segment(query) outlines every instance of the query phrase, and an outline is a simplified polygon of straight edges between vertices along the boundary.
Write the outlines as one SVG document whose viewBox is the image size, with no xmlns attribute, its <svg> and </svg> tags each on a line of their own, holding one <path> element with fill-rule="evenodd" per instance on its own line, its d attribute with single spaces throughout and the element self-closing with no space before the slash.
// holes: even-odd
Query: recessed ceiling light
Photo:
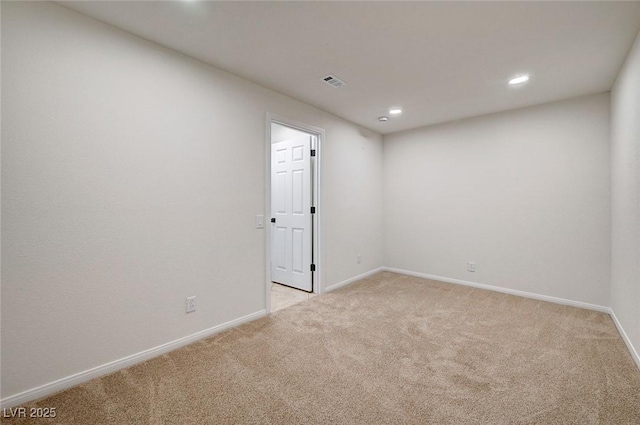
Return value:
<svg viewBox="0 0 640 425">
<path fill-rule="evenodd" d="M 389 114 L 394 115 L 398 115 L 402 113 L 402 109 L 398 108 L 393 108 L 389 110 Z"/>
<path fill-rule="evenodd" d="M 513 78 L 509 80 L 508 84 L 511 85 L 516 85 L 524 83 L 528 81 L 529 79 L 529 75 L 522 75 Z"/>
<path fill-rule="evenodd" d="M 378 118 L 379 123 L 380 122 L 384 122 L 388 121 L 388 117 L 384 116 L 382 116 Z"/>
</svg>

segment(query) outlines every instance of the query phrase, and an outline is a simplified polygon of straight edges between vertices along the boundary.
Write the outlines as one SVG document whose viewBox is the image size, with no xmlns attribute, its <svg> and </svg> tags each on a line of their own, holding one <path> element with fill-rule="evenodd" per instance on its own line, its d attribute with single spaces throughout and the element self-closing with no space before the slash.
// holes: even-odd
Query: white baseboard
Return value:
<svg viewBox="0 0 640 425">
<path fill-rule="evenodd" d="M 362 274 L 353 277 L 338 283 L 329 286 L 324 289 L 324 293 L 330 292 L 362 279 L 366 278 L 372 275 L 385 270 L 385 267 L 379 267 L 379 268 L 371 270 Z"/>
<path fill-rule="evenodd" d="M 393 268 L 385 267 L 384 270 L 386 271 L 418 277 L 445 282 L 483 289 L 534 299 L 570 306 L 603 312 L 610 313 L 611 309 L 608 307 L 571 300 L 555 297 L 501 287 L 445 277 Z"/>
<path fill-rule="evenodd" d="M 637 350 L 636 350 L 631 341 L 627 335 L 618 319 L 613 310 L 611 310 L 610 315 L 612 319 L 628 349 L 638 369 L 640 369 L 640 357 Z"/>
<path fill-rule="evenodd" d="M 266 310 L 262 310 L 236 319 L 175 340 L 114 361 L 52 382 L 5 398 L 0 401 L 0 407 L 7 408 L 17 406 L 33 400 L 39 399 L 99 377 L 147 360 L 223 331 L 247 322 L 266 316 Z"/>
</svg>

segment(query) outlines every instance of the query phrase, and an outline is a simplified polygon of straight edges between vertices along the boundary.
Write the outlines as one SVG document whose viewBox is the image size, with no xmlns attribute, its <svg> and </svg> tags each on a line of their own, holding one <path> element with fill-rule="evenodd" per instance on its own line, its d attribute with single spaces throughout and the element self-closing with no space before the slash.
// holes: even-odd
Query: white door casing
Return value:
<svg viewBox="0 0 640 425">
<path fill-rule="evenodd" d="M 311 148 L 311 135 L 305 134 L 290 140 L 274 143 L 271 147 L 271 280 L 306 291 L 312 291 L 312 224 L 311 207 L 312 203 Z"/>
</svg>

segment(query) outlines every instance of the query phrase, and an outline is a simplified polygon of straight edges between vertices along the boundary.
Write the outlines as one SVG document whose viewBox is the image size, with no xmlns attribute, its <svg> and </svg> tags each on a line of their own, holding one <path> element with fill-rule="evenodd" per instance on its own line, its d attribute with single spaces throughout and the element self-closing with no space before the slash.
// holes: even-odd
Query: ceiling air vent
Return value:
<svg viewBox="0 0 640 425">
<path fill-rule="evenodd" d="M 322 78 L 323 81 L 335 88 L 339 88 L 346 84 L 346 83 L 335 76 L 330 74 L 325 77 Z"/>
</svg>

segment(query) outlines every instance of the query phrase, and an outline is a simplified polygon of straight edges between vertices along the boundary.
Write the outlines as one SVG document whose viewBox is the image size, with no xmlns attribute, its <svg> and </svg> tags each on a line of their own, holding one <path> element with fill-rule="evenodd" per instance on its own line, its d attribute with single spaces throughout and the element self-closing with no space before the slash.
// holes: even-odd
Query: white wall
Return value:
<svg viewBox="0 0 640 425">
<path fill-rule="evenodd" d="M 2 2 L 2 344 L 1 361 L 3 398 L 265 309 L 265 232 L 255 228 L 255 214 L 265 214 L 265 119 L 268 112 L 326 129 L 326 141 L 323 153 L 326 251 L 324 281 L 326 287 L 383 265 L 382 230 L 382 137 L 321 111 L 51 3 Z M 195 314 L 184 314 L 184 298 L 197 295 L 198 309 Z M 362 264 L 356 264 L 356 253 L 362 253 Z"/>
<path fill-rule="evenodd" d="M 635 349 L 636 353 L 640 352 L 640 34 L 639 34 L 611 92 L 612 138 L 612 259 L 611 292 L 611 307 Z"/>
<path fill-rule="evenodd" d="M 609 305 L 610 248 L 609 94 L 601 94 L 418 129 L 386 136 L 384 142 L 385 206 L 385 245 L 386 265 L 395 268 L 605 306 Z M 466 271 L 468 261 L 476 262 L 477 272 Z"/>
</svg>

